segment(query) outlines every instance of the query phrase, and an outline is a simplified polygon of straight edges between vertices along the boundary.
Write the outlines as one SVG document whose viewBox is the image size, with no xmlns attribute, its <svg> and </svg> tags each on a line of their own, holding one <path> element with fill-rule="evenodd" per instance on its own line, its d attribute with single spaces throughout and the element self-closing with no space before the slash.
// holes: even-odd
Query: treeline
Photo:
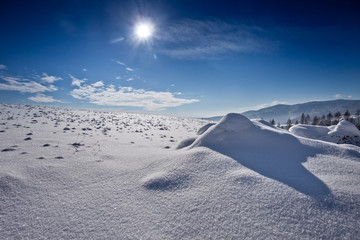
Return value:
<svg viewBox="0 0 360 240">
<path fill-rule="evenodd" d="M 325 117 L 325 114 L 324 114 L 320 116 L 315 115 L 312 119 L 309 114 L 306 114 L 306 116 L 303 112 L 300 118 L 300 119 L 294 122 L 289 118 L 286 124 L 286 128 L 288 129 L 295 124 L 295 125 L 300 124 L 308 124 L 322 126 L 327 126 L 336 125 L 343 119 L 348 121 L 352 123 L 360 130 L 360 109 L 358 109 L 353 117 L 348 109 L 343 115 L 338 111 L 333 114 L 330 111 Z M 276 124 L 275 119 L 271 119 L 269 122 L 273 125 L 275 126 Z M 285 127 L 280 125 L 278 122 L 277 126 L 280 127 Z"/>
</svg>

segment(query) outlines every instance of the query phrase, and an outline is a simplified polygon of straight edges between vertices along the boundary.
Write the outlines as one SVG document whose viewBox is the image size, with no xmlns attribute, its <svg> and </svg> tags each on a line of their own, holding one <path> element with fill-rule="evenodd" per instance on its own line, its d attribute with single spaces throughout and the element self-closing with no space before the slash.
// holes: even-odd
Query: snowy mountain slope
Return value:
<svg viewBox="0 0 360 240">
<path fill-rule="evenodd" d="M 248 111 L 240 113 L 250 119 L 260 119 L 262 118 L 267 121 L 273 119 L 277 122 L 285 123 L 290 118 L 293 120 L 299 120 L 302 113 L 308 114 L 312 117 L 316 116 L 321 117 L 324 113 L 325 117 L 330 111 L 333 114 L 338 111 L 343 115 L 347 109 L 350 113 L 355 114 L 360 108 L 360 100 L 339 100 L 325 101 L 316 101 L 310 102 L 291 105 L 281 104 L 257 110 Z M 223 116 L 217 116 L 215 117 L 207 118 L 203 118 L 204 120 L 215 121 L 219 121 Z"/>
<path fill-rule="evenodd" d="M 290 118 L 295 120 L 299 120 L 302 113 L 308 114 L 312 117 L 316 115 L 319 117 L 324 114 L 326 116 L 330 112 L 334 113 L 338 111 L 343 115 L 347 109 L 350 113 L 355 114 L 360 108 L 360 100 L 339 100 L 325 101 L 316 101 L 298 104 L 293 105 L 289 105 L 281 104 L 265 108 L 255 111 L 249 111 L 242 113 L 245 116 L 250 119 L 261 118 L 268 120 L 274 119 L 278 122 L 284 123 Z"/>
<path fill-rule="evenodd" d="M 190 119 L 122 113 L 108 113 L 16 105 L 1 105 L 0 127 L 0 233 L 3 239 L 209 239 L 240 239 L 247 238 L 268 239 L 331 238 L 352 239 L 359 236 L 360 202 L 360 147 L 348 145 L 340 145 L 298 137 L 258 121 L 250 121 L 240 115 L 229 114 L 218 124 L 210 127 L 199 137 L 196 131 L 209 122 Z M 176 151 L 177 144 L 189 138 L 197 138 L 191 146 Z"/>
</svg>

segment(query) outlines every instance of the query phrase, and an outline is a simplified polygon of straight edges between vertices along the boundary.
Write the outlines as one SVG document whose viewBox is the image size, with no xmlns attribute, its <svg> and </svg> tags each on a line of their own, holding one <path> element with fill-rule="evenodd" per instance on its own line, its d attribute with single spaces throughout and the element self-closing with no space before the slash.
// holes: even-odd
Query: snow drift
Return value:
<svg viewBox="0 0 360 240">
<path fill-rule="evenodd" d="M 351 144 L 355 145 L 360 146 L 360 132 L 355 125 L 345 120 L 341 120 L 336 126 L 328 126 L 330 127 L 322 126 L 317 126 L 307 125 L 301 124 L 293 126 L 289 129 L 290 132 L 297 136 L 313 139 L 316 139 L 335 143 L 340 144 Z"/>
<path fill-rule="evenodd" d="M 194 142 L 190 147 L 206 147 L 231 157 L 243 165 L 263 175 L 284 183 L 305 194 L 315 197 L 324 197 L 331 193 L 329 189 L 324 183 L 305 168 L 301 163 L 306 162 L 308 156 L 313 156 L 317 153 L 316 149 L 310 147 L 303 144 L 294 136 L 284 131 L 265 125 L 258 121 L 253 122 L 240 114 L 231 113 L 227 115 L 216 125 L 211 128 Z"/>
</svg>

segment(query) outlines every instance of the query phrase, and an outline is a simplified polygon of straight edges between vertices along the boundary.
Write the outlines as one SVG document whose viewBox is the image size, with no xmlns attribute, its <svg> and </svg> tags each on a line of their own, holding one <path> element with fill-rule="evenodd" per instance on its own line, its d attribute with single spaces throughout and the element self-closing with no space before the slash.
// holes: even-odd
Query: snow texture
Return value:
<svg viewBox="0 0 360 240">
<path fill-rule="evenodd" d="M 356 239 L 360 234 L 360 148 L 354 145 L 332 143 L 298 136 L 259 121 L 251 121 L 239 114 L 228 114 L 217 124 L 207 129 L 202 135 L 198 136 L 196 131 L 210 122 L 192 119 L 114 112 L 101 112 L 26 105 L 14 105 L 0 104 L 0 174 L 0 239 L 320 239 Z M 182 141 L 187 142 L 177 150 Z"/>
</svg>

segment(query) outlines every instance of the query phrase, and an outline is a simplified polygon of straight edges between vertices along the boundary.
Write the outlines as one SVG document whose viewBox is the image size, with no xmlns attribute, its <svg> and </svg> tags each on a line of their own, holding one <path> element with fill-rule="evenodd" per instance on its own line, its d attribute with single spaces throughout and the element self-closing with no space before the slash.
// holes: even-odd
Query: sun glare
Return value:
<svg viewBox="0 0 360 240">
<path fill-rule="evenodd" d="M 135 30 L 136 37 L 140 40 L 147 40 L 152 37 L 154 30 L 154 26 L 150 23 L 149 22 L 145 23 L 144 22 L 136 25 Z"/>
</svg>

